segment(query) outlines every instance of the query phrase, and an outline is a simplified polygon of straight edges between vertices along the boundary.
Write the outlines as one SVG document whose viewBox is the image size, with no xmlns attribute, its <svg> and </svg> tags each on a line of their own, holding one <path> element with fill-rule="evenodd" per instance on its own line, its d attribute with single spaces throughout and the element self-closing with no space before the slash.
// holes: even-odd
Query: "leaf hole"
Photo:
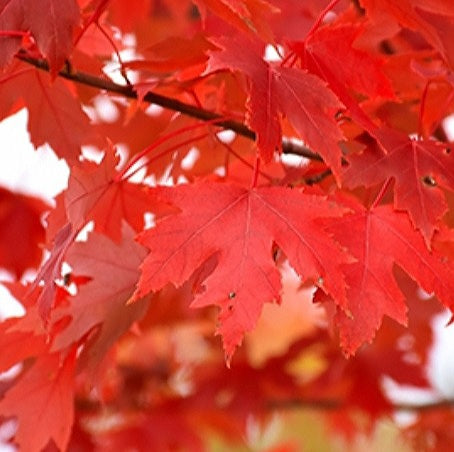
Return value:
<svg viewBox="0 0 454 452">
<path fill-rule="evenodd" d="M 423 179 L 424 184 L 426 184 L 428 186 L 433 187 L 437 186 L 437 184 L 435 180 L 432 176 L 425 176 Z"/>
<path fill-rule="evenodd" d="M 63 283 L 66 287 L 70 285 L 71 283 L 71 278 L 72 276 L 70 272 L 68 272 L 63 275 Z"/>
</svg>

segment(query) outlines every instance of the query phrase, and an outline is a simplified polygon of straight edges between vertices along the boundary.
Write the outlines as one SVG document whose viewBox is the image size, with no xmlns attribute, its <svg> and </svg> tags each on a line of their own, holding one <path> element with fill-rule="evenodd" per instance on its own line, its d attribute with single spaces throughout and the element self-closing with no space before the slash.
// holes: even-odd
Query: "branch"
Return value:
<svg viewBox="0 0 454 452">
<path fill-rule="evenodd" d="M 61 77 L 81 84 L 109 92 L 118 94 L 124 97 L 132 99 L 138 99 L 138 95 L 132 86 L 118 84 L 106 78 L 97 77 L 87 73 L 72 70 L 68 64 L 57 73 Z M 143 98 L 144 102 L 152 103 L 171 110 L 205 121 L 220 119 L 224 117 L 220 114 L 191 105 L 172 98 L 149 91 Z M 313 160 L 322 161 L 321 157 L 315 152 L 303 145 L 295 143 L 285 137 L 282 141 L 282 152 L 288 154 L 295 154 Z M 242 136 L 252 140 L 256 140 L 256 134 L 244 124 L 240 122 L 232 120 L 221 120 L 214 125 L 231 130 Z M 41 70 L 49 72 L 49 65 L 46 60 L 35 58 L 28 55 L 24 52 L 19 52 L 17 58 Z"/>
<path fill-rule="evenodd" d="M 328 411 L 349 407 L 354 407 L 354 405 L 348 405 L 339 399 L 317 399 L 295 398 L 296 399 L 280 400 L 271 400 L 267 405 L 272 409 L 303 409 L 307 408 Z M 442 409 L 450 409 L 454 408 L 454 399 L 443 399 L 425 403 L 390 403 L 390 408 L 394 411 L 402 411 L 425 412 Z"/>
<path fill-rule="evenodd" d="M 267 409 L 274 410 L 302 410 L 306 409 L 322 411 L 326 412 L 349 408 L 355 408 L 355 405 L 350 405 L 339 399 L 326 398 L 296 398 L 298 399 L 278 400 L 270 400 L 266 405 Z M 443 409 L 452 409 L 454 406 L 454 400 L 448 399 L 437 401 L 420 404 L 416 403 L 390 403 L 390 409 L 394 411 L 411 411 L 417 413 L 428 412 Z M 86 398 L 82 396 L 76 396 L 75 403 L 77 410 L 84 412 L 95 412 L 106 408 L 106 403 L 90 398 Z M 146 408 L 142 405 L 135 408 L 142 411 Z M 131 406 L 130 408 L 134 406 L 135 402 L 131 400 Z M 111 405 L 115 407 L 115 401 Z"/>
</svg>

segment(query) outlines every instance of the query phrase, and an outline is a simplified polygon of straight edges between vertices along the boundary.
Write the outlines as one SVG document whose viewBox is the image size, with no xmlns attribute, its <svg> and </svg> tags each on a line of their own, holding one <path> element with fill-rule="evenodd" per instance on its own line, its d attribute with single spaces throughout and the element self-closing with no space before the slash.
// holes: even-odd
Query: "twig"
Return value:
<svg viewBox="0 0 454 452">
<path fill-rule="evenodd" d="M 333 398 L 295 398 L 297 399 L 279 400 L 270 400 L 266 405 L 267 409 L 274 410 L 302 410 L 306 409 L 322 411 L 332 411 L 342 409 L 354 408 L 355 405 L 344 403 L 342 400 Z M 393 411 L 412 411 L 416 413 L 428 412 L 443 409 L 452 409 L 454 406 L 454 400 L 448 399 L 420 404 L 416 403 L 412 404 L 408 403 L 390 403 L 389 407 Z M 80 396 L 76 396 L 76 406 L 79 411 L 86 412 L 95 412 L 107 406 L 96 400 L 86 398 Z M 144 409 L 143 405 L 140 409 Z M 115 402 L 111 404 L 114 406 Z"/>
<path fill-rule="evenodd" d="M 118 84 L 106 78 L 99 77 L 83 72 L 71 70 L 67 65 L 57 73 L 61 77 L 78 83 L 121 95 L 121 96 L 132 99 L 138 99 L 138 95 L 132 86 Z M 146 103 L 152 103 L 171 110 L 205 121 L 222 118 L 223 115 L 191 105 L 169 97 L 149 91 L 143 98 Z M 283 153 L 298 155 L 313 160 L 322 161 L 321 157 L 316 153 L 302 144 L 296 143 L 284 138 L 282 142 L 282 147 Z M 256 139 L 255 132 L 242 123 L 234 120 L 222 120 L 216 123 L 216 126 L 231 130 L 242 136 L 252 140 Z M 49 65 L 46 60 L 35 58 L 28 55 L 23 51 L 18 53 L 17 58 L 39 69 L 49 72 Z"/>
<path fill-rule="evenodd" d="M 296 399 L 280 400 L 273 400 L 269 401 L 268 406 L 272 409 L 315 409 L 325 411 L 338 410 L 336 409 L 354 407 L 354 405 L 348 404 L 339 399 L 328 399 L 294 398 Z M 442 409 L 454 409 L 454 400 L 445 399 L 424 403 L 396 403 L 390 402 L 389 408 L 393 411 L 402 411 L 425 412 Z"/>
<path fill-rule="evenodd" d="M 317 184 L 332 174 L 332 171 L 328 169 L 318 174 L 308 177 L 304 179 L 306 184 L 309 185 L 313 185 Z"/>
</svg>

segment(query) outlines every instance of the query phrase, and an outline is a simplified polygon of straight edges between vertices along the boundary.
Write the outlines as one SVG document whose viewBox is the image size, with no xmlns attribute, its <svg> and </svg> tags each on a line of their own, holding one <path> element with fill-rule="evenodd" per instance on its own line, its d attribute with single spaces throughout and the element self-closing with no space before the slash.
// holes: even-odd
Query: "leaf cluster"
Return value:
<svg viewBox="0 0 454 452">
<path fill-rule="evenodd" d="M 454 6 L 444 0 L 349 0 L 233 0 L 43 0 L 28 2 L 10 0 L 0 7 L 0 120 L 27 108 L 30 140 L 37 149 L 46 143 L 71 169 L 67 186 L 49 205 L 39 199 L 4 188 L 0 190 L 0 266 L 12 275 L 3 285 L 23 308 L 23 315 L 0 321 L 0 371 L 5 372 L 0 389 L 0 420 L 18 420 L 11 441 L 24 451 L 61 450 L 207 450 L 217 447 L 278 451 L 334 449 L 344 441 L 361 448 L 361 434 L 366 434 L 372 447 L 379 420 L 402 407 L 420 412 L 410 427 L 392 430 L 404 450 L 448 450 L 453 432 L 440 428 L 453 420 L 448 401 L 435 399 L 424 409 L 397 403 L 383 388 L 384 378 L 429 389 L 427 370 L 434 337 L 429 321 L 454 305 L 453 214 L 454 160 L 446 122 L 454 111 L 453 45 Z M 298 408 L 305 423 L 322 421 L 324 432 L 303 438 L 286 426 L 298 421 L 289 408 Z M 33 280 L 23 277 L 32 268 Z"/>
</svg>

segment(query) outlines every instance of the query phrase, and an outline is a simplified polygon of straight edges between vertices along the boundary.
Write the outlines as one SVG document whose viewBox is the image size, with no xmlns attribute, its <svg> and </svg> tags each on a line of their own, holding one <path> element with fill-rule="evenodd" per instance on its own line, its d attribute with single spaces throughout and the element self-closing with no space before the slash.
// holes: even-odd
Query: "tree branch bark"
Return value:
<svg viewBox="0 0 454 452">
<path fill-rule="evenodd" d="M 256 139 L 255 132 L 242 123 L 234 120 L 222 120 L 223 116 L 217 113 L 197 107 L 163 95 L 150 91 L 142 98 L 146 102 L 155 104 L 164 108 L 179 112 L 188 116 L 205 121 L 220 119 L 215 125 L 219 127 L 233 131 L 240 135 L 252 140 Z M 74 71 L 68 65 L 62 69 L 57 73 L 60 77 L 88 86 L 112 93 L 118 94 L 126 98 L 133 99 L 138 99 L 138 96 L 132 85 L 121 85 L 114 82 L 109 79 L 95 76 L 84 72 Z M 315 152 L 303 145 L 294 142 L 287 138 L 282 139 L 282 153 L 298 155 L 313 160 L 322 161 L 321 157 Z M 35 58 L 28 55 L 24 52 L 20 52 L 17 56 L 17 58 L 41 70 L 49 72 L 49 66 L 46 60 Z"/>
<path fill-rule="evenodd" d="M 354 405 L 348 405 L 340 399 L 313 399 L 295 398 L 297 399 L 279 400 L 269 401 L 269 407 L 273 409 L 315 409 L 323 411 L 327 411 L 336 410 L 342 408 L 354 407 Z M 431 402 L 421 403 L 390 403 L 390 409 L 397 411 L 402 411 L 425 412 L 442 409 L 454 409 L 454 400 L 448 399 L 444 399 Z"/>
<path fill-rule="evenodd" d="M 266 408 L 272 410 L 303 410 L 307 409 L 321 411 L 333 411 L 343 409 L 355 408 L 355 405 L 349 405 L 339 399 L 322 399 L 298 398 L 300 399 L 278 400 L 271 400 L 267 403 Z M 398 403 L 390 405 L 391 410 L 398 411 L 409 411 L 417 413 L 429 412 L 434 410 L 447 409 L 452 410 L 454 406 L 454 400 L 442 400 L 420 404 L 402 404 Z M 78 411 L 87 412 L 95 412 L 106 407 L 106 405 L 97 400 L 90 399 L 79 396 L 76 400 L 76 406 Z M 111 406 L 115 406 L 114 401 Z M 142 410 L 143 406 L 139 408 Z"/>
</svg>

